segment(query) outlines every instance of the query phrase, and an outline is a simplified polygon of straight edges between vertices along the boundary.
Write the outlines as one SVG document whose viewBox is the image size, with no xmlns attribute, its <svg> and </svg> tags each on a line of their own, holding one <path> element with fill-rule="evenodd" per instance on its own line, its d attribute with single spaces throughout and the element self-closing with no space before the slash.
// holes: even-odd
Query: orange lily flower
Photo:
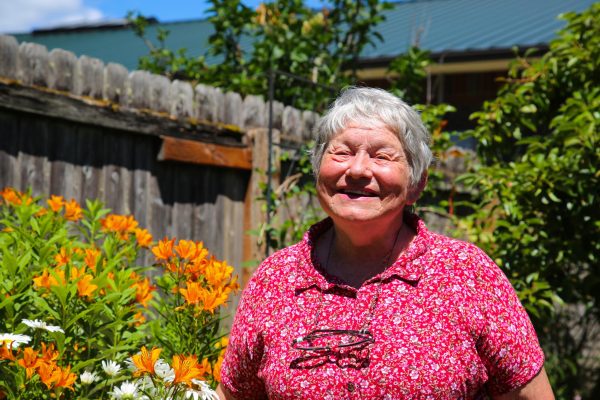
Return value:
<svg viewBox="0 0 600 400">
<path fill-rule="evenodd" d="M 35 277 L 33 279 L 34 284 L 37 288 L 41 288 L 42 287 L 48 289 L 52 286 L 58 285 L 58 283 L 56 279 L 51 275 L 50 274 L 47 269 L 44 269 L 44 270 L 41 276 Z"/>
<path fill-rule="evenodd" d="M 38 357 L 38 352 L 34 350 L 30 347 L 26 347 L 23 353 L 23 358 L 17 360 L 17 363 L 26 369 L 26 375 L 29 380 L 40 363 L 40 359 Z"/>
<path fill-rule="evenodd" d="M 87 248 L 89 249 L 85 249 L 85 254 L 84 261 L 87 266 L 93 271 L 95 272 L 96 270 L 96 265 L 99 257 L 101 253 L 100 250 L 93 248 Z"/>
<path fill-rule="evenodd" d="M 210 263 L 210 261 L 204 258 L 195 258 L 191 263 L 187 263 L 185 267 L 185 274 L 192 280 L 198 280 L 202 274 L 204 275 L 207 267 Z"/>
<path fill-rule="evenodd" d="M 229 343 L 229 338 L 227 337 L 222 337 L 215 345 L 216 348 L 221 349 L 222 349 L 222 353 L 228 345 Z"/>
<path fill-rule="evenodd" d="M 61 196 L 52 195 L 50 199 L 47 200 L 47 203 L 54 212 L 59 212 L 62 208 L 65 203 L 65 199 Z"/>
<path fill-rule="evenodd" d="M 202 241 L 198 242 L 196 242 L 196 254 L 189 260 L 193 263 L 202 263 L 206 262 L 206 257 L 207 257 L 209 253 L 208 251 L 204 246 Z"/>
<path fill-rule="evenodd" d="M 239 283 L 237 281 L 238 277 L 236 274 L 231 280 L 225 287 L 226 290 L 234 291 L 235 292 L 239 291 L 240 287 Z"/>
<path fill-rule="evenodd" d="M 33 200 L 26 194 L 9 187 L 5 187 L 0 193 L 6 203 L 14 205 L 20 205 L 24 203 L 28 205 L 32 203 Z"/>
<path fill-rule="evenodd" d="M 38 212 L 33 215 L 36 217 L 41 217 L 47 214 L 48 212 L 48 210 L 47 209 L 42 207 Z"/>
<path fill-rule="evenodd" d="M 176 238 L 170 240 L 166 237 L 159 241 L 158 244 L 151 249 L 157 260 L 168 260 L 174 256 L 173 250 L 173 246 Z"/>
<path fill-rule="evenodd" d="M 197 248 L 196 243 L 190 240 L 180 240 L 174 249 L 179 254 L 180 258 L 184 258 L 191 259 L 195 257 L 197 252 Z"/>
<path fill-rule="evenodd" d="M 0 348 L 0 360 L 8 360 L 15 361 L 15 357 L 12 351 L 12 343 L 9 343 L 11 344 L 4 342 Z"/>
<path fill-rule="evenodd" d="M 212 373 L 213 377 L 215 381 L 220 382 L 221 378 L 220 374 L 222 365 L 224 359 L 223 354 L 220 354 L 217 361 L 214 365 Z"/>
<path fill-rule="evenodd" d="M 16 191 L 12 188 L 8 187 L 5 187 L 0 193 L 0 194 L 6 203 L 16 205 L 20 204 L 20 198 Z"/>
<path fill-rule="evenodd" d="M 133 230 L 136 237 L 137 244 L 141 247 L 148 247 L 151 243 L 153 238 L 152 235 L 145 229 L 137 228 Z"/>
<path fill-rule="evenodd" d="M 173 355 L 172 365 L 175 375 L 173 382 L 173 384 L 182 383 L 189 385 L 191 385 L 191 380 L 199 378 L 204 374 L 205 370 L 198 364 L 196 355 L 192 355 L 185 357 L 182 355 Z"/>
<path fill-rule="evenodd" d="M 53 384 L 59 380 L 62 374 L 59 370 L 59 368 L 55 363 L 51 362 L 41 362 L 37 371 L 41 380 L 50 390 Z"/>
<path fill-rule="evenodd" d="M 211 260 L 210 265 L 206 268 L 205 275 L 207 282 L 212 286 L 216 288 L 223 286 L 225 282 L 229 280 L 234 270 L 231 266 L 227 265 L 226 261 L 219 261 L 212 257 Z"/>
<path fill-rule="evenodd" d="M 215 309 L 226 302 L 228 297 L 229 291 L 219 288 L 216 290 L 206 290 L 200 295 L 202 296 L 203 308 L 213 314 Z"/>
<path fill-rule="evenodd" d="M 212 369 L 211 364 L 207 358 L 204 358 L 201 363 L 200 366 L 203 371 L 203 375 L 206 373 L 210 374 L 212 373 Z"/>
<path fill-rule="evenodd" d="M 47 347 L 46 344 L 42 342 L 41 344 L 42 348 L 41 353 L 41 361 L 48 363 L 50 363 L 54 362 L 58 359 L 59 355 L 59 352 L 54 348 L 54 344 L 50 343 Z"/>
<path fill-rule="evenodd" d="M 79 204 L 73 199 L 72 199 L 68 202 L 63 203 L 65 207 L 65 211 L 64 215 L 65 219 L 72 221 L 76 221 L 82 218 L 83 214 L 82 215 L 82 210 Z"/>
<path fill-rule="evenodd" d="M 67 265 L 67 264 L 70 260 L 70 255 L 68 249 L 64 247 L 61 247 L 60 252 L 55 255 L 54 259 L 57 263 L 57 266 L 62 266 Z"/>
<path fill-rule="evenodd" d="M 86 271 L 85 266 L 80 267 L 82 268 L 73 267 L 71 268 L 71 272 L 70 279 L 75 280 L 79 278 L 84 276 Z"/>
<path fill-rule="evenodd" d="M 110 214 L 105 218 L 100 221 L 104 230 L 117 233 L 122 240 L 127 240 L 130 232 L 134 232 L 134 231 L 138 225 L 138 223 L 133 216 L 125 216 L 114 214 Z"/>
<path fill-rule="evenodd" d="M 138 223 L 132 215 L 127 215 L 129 216 L 124 216 L 122 222 L 122 229 L 127 232 L 134 232 L 135 228 L 139 227 L 138 226 Z"/>
<path fill-rule="evenodd" d="M 79 297 L 86 297 L 91 298 L 93 293 L 98 287 L 97 285 L 89 283 L 93 279 L 93 275 L 86 274 L 77 282 L 77 286 L 78 292 Z"/>
<path fill-rule="evenodd" d="M 65 272 L 63 269 L 56 267 L 58 268 L 54 268 L 53 271 L 54 275 L 57 277 L 57 281 L 56 285 L 60 285 L 58 284 L 65 285 L 66 283 L 65 276 Z"/>
<path fill-rule="evenodd" d="M 187 289 L 182 288 L 178 290 L 184 297 L 186 301 L 189 305 L 197 304 L 203 300 L 205 296 L 203 293 L 207 291 L 201 285 L 201 283 L 192 281 L 187 281 L 186 284 Z"/>
<path fill-rule="evenodd" d="M 146 373 L 150 374 L 154 374 L 155 372 L 154 366 L 160 355 L 161 349 L 154 348 L 149 352 L 144 345 L 142 346 L 140 354 L 135 355 L 131 357 L 133 362 L 137 369 L 133 374 L 135 377 L 140 376 Z"/>
<path fill-rule="evenodd" d="M 149 277 L 139 281 L 133 284 L 131 287 L 135 287 L 136 291 L 136 301 L 144 307 L 147 307 L 148 303 L 152 298 L 153 296 L 152 292 L 156 290 L 156 286 L 150 284 Z"/>
<path fill-rule="evenodd" d="M 140 311 L 141 312 L 137 312 L 133 317 L 135 321 L 134 325 L 137 326 L 139 326 L 146 322 L 146 318 L 142 312 Z"/>
<path fill-rule="evenodd" d="M 55 374 L 56 378 L 54 388 L 62 387 L 67 388 L 73 390 L 73 385 L 77 377 L 78 376 L 74 373 L 69 372 L 72 367 L 68 366 L 64 368 L 57 367 Z"/>
</svg>

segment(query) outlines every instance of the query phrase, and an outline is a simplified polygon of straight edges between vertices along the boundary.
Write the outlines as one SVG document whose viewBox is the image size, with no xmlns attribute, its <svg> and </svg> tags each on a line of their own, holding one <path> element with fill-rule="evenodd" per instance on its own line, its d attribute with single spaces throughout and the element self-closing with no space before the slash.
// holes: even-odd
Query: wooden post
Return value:
<svg viewBox="0 0 600 400">
<path fill-rule="evenodd" d="M 262 98 L 258 96 L 248 95 L 244 98 L 243 104 L 242 121 L 242 127 L 246 129 L 256 128 L 260 127 L 264 127 L 267 125 L 265 120 L 266 114 L 266 106 Z"/>
<path fill-rule="evenodd" d="M 99 99 L 103 97 L 105 75 L 104 70 L 104 64 L 100 59 L 85 56 L 81 56 L 77 62 L 75 68 L 75 77 L 74 94 L 82 96 L 87 96 Z"/>
<path fill-rule="evenodd" d="M 263 227 L 266 222 L 266 217 L 265 202 L 256 199 L 264 196 L 260 187 L 260 183 L 266 183 L 267 179 L 265 172 L 267 170 L 268 158 L 268 129 L 262 128 L 248 130 L 247 136 L 252 147 L 252 171 L 245 196 L 244 229 L 246 233 L 244 236 L 244 247 L 243 258 L 245 263 L 254 262 L 258 263 L 263 262 L 265 251 L 264 235 L 258 236 L 249 234 L 248 231 L 258 231 Z M 279 175 L 280 165 L 279 148 L 274 146 L 273 162 L 272 169 L 274 172 L 272 179 L 272 185 L 276 188 L 279 184 Z M 255 267 L 243 267 L 241 280 L 242 288 L 246 285 L 255 269 L 256 268 Z M 280 131 L 273 129 L 273 142 L 279 143 L 280 139 Z"/>
<path fill-rule="evenodd" d="M 290 106 L 285 106 L 282 117 L 282 131 L 284 135 L 294 137 L 297 141 L 301 141 L 302 136 L 301 123 L 301 112 L 298 110 Z"/>
<path fill-rule="evenodd" d="M 51 88 L 66 92 L 72 92 L 74 85 L 74 76 L 75 66 L 77 62 L 77 58 L 74 53 L 61 49 L 53 49 L 49 54 L 49 64 L 48 87 Z"/>
<path fill-rule="evenodd" d="M 242 125 L 243 103 L 240 94 L 233 92 L 226 92 L 225 95 L 225 101 L 224 105 L 225 107 L 224 118 L 223 122 L 227 124 L 234 125 L 239 127 Z"/>
<path fill-rule="evenodd" d="M 217 88 L 201 84 L 197 84 L 194 90 L 195 94 L 196 114 L 199 120 L 214 122 L 219 122 L 219 109 L 222 108 L 223 98 L 222 92 Z"/>
<path fill-rule="evenodd" d="M 302 124 L 301 128 L 302 138 L 305 142 L 315 138 L 313 136 L 313 131 L 319 119 L 319 114 L 308 110 L 302 111 Z"/>
<path fill-rule="evenodd" d="M 165 76 L 152 74 L 149 78 L 148 84 L 150 85 L 150 102 L 151 100 L 150 108 L 156 111 L 165 113 L 169 113 L 170 110 L 169 93 L 171 85 L 171 81 Z"/>
<path fill-rule="evenodd" d="M 125 105 L 127 96 L 126 89 L 128 74 L 127 69 L 122 65 L 113 63 L 109 63 L 104 69 L 104 81 L 102 98 L 104 99 L 117 104 Z"/>
<path fill-rule="evenodd" d="M 42 45 L 34 43 L 21 43 L 19 47 L 19 53 L 17 65 L 17 74 L 19 79 L 26 85 L 34 85 L 43 87 L 47 87 L 48 77 L 49 55 L 46 47 Z"/>
<path fill-rule="evenodd" d="M 19 46 L 15 38 L 11 36 L 4 35 L 0 35 L 0 77 L 11 79 L 17 79 L 17 63 L 19 51 Z"/>
<path fill-rule="evenodd" d="M 128 92 L 129 97 L 126 105 L 131 108 L 144 109 L 150 109 L 150 91 L 149 82 L 151 75 L 148 71 L 136 70 L 129 73 Z"/>
<path fill-rule="evenodd" d="M 193 104 L 193 91 L 192 87 L 189 83 L 184 81 L 174 80 L 171 84 L 169 97 L 171 105 L 170 106 L 170 114 L 176 118 L 182 118 L 195 117 L 195 114 Z"/>
</svg>

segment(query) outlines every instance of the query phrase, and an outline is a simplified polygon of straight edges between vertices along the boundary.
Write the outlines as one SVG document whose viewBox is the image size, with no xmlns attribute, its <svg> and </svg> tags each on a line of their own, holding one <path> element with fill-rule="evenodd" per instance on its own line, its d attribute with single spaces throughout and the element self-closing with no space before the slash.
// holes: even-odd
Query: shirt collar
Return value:
<svg viewBox="0 0 600 400">
<path fill-rule="evenodd" d="M 397 278 L 405 281 L 413 285 L 417 284 L 423 274 L 422 256 L 428 251 L 431 233 L 420 218 L 413 214 L 405 213 L 403 221 L 416 231 L 416 235 L 408 246 L 391 266 L 381 273 L 367 281 L 367 284 L 372 282 L 381 281 Z M 316 287 L 323 291 L 329 290 L 335 287 L 348 287 L 343 282 L 327 274 L 316 258 L 313 250 L 319 237 L 333 225 L 331 218 L 327 218 L 312 226 L 304 235 L 303 240 L 299 243 L 300 253 L 296 283 L 296 290 L 300 292 Z"/>
</svg>

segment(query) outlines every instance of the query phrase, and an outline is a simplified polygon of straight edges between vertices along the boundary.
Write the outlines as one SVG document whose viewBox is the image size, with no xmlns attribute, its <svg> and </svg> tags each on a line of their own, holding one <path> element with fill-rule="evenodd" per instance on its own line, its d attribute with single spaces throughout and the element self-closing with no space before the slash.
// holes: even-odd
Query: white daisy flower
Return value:
<svg viewBox="0 0 600 400">
<path fill-rule="evenodd" d="M 185 399 L 202 400 L 219 400 L 217 393 L 204 381 L 196 379 L 192 379 L 192 383 L 198 388 L 190 388 L 186 389 L 185 394 Z"/>
<path fill-rule="evenodd" d="M 134 360 L 130 357 L 125 360 L 124 361 L 126 367 L 129 371 L 133 372 L 137 370 L 137 367 L 133 361 Z M 138 352 L 137 355 L 142 354 Z"/>
<path fill-rule="evenodd" d="M 101 366 L 106 375 L 113 377 L 119 374 L 121 368 L 119 364 L 117 362 L 110 360 L 104 360 L 106 361 L 102 361 Z"/>
<path fill-rule="evenodd" d="M 21 344 L 26 344 L 31 341 L 31 337 L 26 335 L 6 333 L 2 333 L 0 336 L 0 346 L 6 344 L 7 344 L 13 348 L 17 348 Z"/>
<path fill-rule="evenodd" d="M 119 388 L 115 388 L 111 395 L 113 399 L 122 400 L 132 400 L 140 398 L 140 396 L 138 393 L 138 389 L 137 384 L 128 381 L 124 381 Z"/>
<path fill-rule="evenodd" d="M 153 396 L 157 395 L 156 394 L 156 389 L 154 386 L 154 382 L 150 376 L 149 375 L 145 375 L 135 381 L 137 385 L 139 390 L 143 392 L 148 392 L 154 395 Z"/>
<path fill-rule="evenodd" d="M 32 328 L 45 330 L 51 332 L 59 332 L 64 333 L 64 330 L 58 326 L 48 325 L 43 321 L 36 319 L 37 320 L 32 320 L 24 319 L 22 322 L 26 325 Z"/>
<path fill-rule="evenodd" d="M 158 359 L 154 365 L 155 372 L 158 377 L 167 382 L 172 382 L 175 377 L 175 373 L 173 369 L 162 359 Z"/>
<path fill-rule="evenodd" d="M 99 379 L 99 378 L 96 373 L 92 372 L 85 371 L 80 375 L 80 379 L 81 383 L 86 385 L 94 382 Z"/>
</svg>

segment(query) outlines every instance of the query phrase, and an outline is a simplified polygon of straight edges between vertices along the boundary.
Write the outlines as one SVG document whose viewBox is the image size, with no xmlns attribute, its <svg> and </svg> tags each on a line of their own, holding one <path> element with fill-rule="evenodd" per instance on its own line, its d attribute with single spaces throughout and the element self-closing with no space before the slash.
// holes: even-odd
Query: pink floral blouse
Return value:
<svg viewBox="0 0 600 400">
<path fill-rule="evenodd" d="M 357 290 L 326 274 L 312 254 L 316 239 L 332 225 L 329 218 L 312 227 L 301 242 L 277 252 L 263 262 L 245 289 L 237 311 L 221 373 L 222 384 L 238 399 L 476 399 L 491 394 L 501 394 L 523 386 L 533 378 L 543 366 L 544 356 L 531 323 L 508 280 L 491 259 L 475 246 L 428 231 L 423 222 L 414 216 L 406 220 L 418 233 L 408 248 L 387 270 L 366 282 Z M 332 351 L 294 349 L 294 340 L 316 329 L 361 330 L 366 324 L 375 342 L 362 345 L 337 348 Z M 359 341 L 357 337 L 338 337 L 342 341 Z"/>
</svg>

